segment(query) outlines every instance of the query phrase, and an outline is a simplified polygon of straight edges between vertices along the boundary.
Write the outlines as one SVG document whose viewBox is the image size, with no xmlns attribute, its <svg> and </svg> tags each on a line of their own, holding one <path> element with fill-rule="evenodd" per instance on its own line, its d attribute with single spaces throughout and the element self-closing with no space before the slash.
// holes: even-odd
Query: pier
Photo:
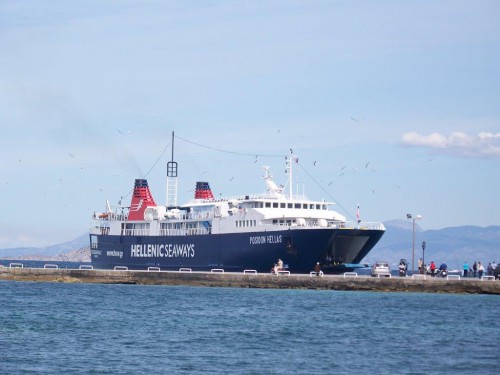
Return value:
<svg viewBox="0 0 500 375">
<path fill-rule="evenodd" d="M 69 269 L 48 267 L 40 268 L 28 268 L 16 266 L 14 267 L 0 267 L 0 280 L 42 282 L 87 283 L 121 284 L 158 285 L 176 285 L 218 287 L 258 288 L 334 290 L 355 291 L 408 292 L 453 293 L 482 294 L 500 294 L 500 280 L 495 280 L 491 277 L 480 279 L 462 279 L 456 276 L 448 279 L 425 277 L 417 274 L 415 278 L 409 277 L 382 277 L 378 278 L 354 273 L 347 273 L 343 275 L 329 275 L 317 276 L 312 273 L 308 275 L 300 274 L 259 274 L 255 272 L 233 273 L 227 273 L 219 269 L 213 272 L 193 272 L 189 269 L 182 269 L 178 271 L 162 271 L 156 268 L 145 271 L 119 270 Z"/>
</svg>

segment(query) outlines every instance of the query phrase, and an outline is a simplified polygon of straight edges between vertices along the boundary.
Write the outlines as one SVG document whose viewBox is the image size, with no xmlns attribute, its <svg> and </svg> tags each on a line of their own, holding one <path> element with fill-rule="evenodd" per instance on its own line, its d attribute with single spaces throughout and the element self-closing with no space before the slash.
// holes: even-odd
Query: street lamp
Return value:
<svg viewBox="0 0 500 375">
<path fill-rule="evenodd" d="M 413 233 L 412 252 L 412 274 L 414 274 L 414 259 L 415 241 L 415 221 L 419 219 L 423 219 L 421 215 L 417 215 L 413 217 L 412 214 L 407 214 L 407 218 L 413 220 Z"/>
<path fill-rule="evenodd" d="M 426 266 L 425 265 L 425 255 L 426 241 L 423 241 L 422 244 L 422 255 L 423 253 L 422 262 L 422 267 Z M 423 273 L 425 273 L 424 271 Z"/>
</svg>

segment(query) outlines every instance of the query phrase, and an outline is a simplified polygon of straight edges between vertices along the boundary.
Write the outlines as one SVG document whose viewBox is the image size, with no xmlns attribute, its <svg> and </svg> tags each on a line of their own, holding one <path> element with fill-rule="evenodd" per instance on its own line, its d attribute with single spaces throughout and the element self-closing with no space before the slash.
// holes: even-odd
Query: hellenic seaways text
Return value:
<svg viewBox="0 0 500 375">
<path fill-rule="evenodd" d="M 131 247 L 131 257 L 194 257 L 195 253 L 194 244 L 132 244 Z"/>
</svg>

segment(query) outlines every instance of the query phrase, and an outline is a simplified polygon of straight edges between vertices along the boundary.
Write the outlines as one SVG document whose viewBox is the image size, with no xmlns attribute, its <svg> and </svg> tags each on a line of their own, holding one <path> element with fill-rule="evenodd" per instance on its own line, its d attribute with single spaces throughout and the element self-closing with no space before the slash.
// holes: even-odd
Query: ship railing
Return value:
<svg viewBox="0 0 500 375">
<path fill-rule="evenodd" d="M 102 222 L 111 221 L 123 221 L 127 220 L 128 216 L 128 214 L 122 213 L 112 213 L 102 214 L 102 217 L 101 217 L 95 213 L 94 214 L 93 219 L 100 223 Z"/>
<path fill-rule="evenodd" d="M 284 199 L 288 201 L 309 201 L 309 198 L 305 195 L 293 195 L 291 199 L 290 199 L 288 194 L 283 194 L 281 197 L 274 194 L 254 194 L 252 195 L 248 195 L 228 197 L 217 198 L 211 199 L 192 199 L 188 201 L 188 204 L 205 203 L 229 202 L 234 201 L 257 200 L 263 199 L 270 200 L 278 200 L 278 199 L 282 200 Z"/>
<path fill-rule="evenodd" d="M 345 222 L 343 228 L 350 229 L 374 230 L 385 230 L 385 226 L 380 222 L 359 222 L 361 223 L 353 222 Z"/>
<path fill-rule="evenodd" d="M 210 232 L 212 231 L 208 228 L 202 227 L 198 228 L 193 228 L 171 229 L 160 229 L 159 234 L 161 236 L 175 236 L 196 235 L 204 235 L 212 233 Z"/>
<path fill-rule="evenodd" d="M 122 235 L 125 236 L 145 236 L 150 235 L 150 233 L 149 229 L 122 229 Z"/>
<path fill-rule="evenodd" d="M 322 226 L 318 220 L 307 220 L 302 224 L 292 223 L 291 225 L 288 223 L 277 223 L 272 225 L 280 228 L 284 226 L 288 227 L 292 226 L 293 227 L 301 226 L 299 227 L 318 227 L 327 228 L 350 229 L 375 230 L 385 230 L 383 223 L 375 222 L 363 222 L 359 223 L 351 222 L 328 221 L 327 226 Z"/>
</svg>

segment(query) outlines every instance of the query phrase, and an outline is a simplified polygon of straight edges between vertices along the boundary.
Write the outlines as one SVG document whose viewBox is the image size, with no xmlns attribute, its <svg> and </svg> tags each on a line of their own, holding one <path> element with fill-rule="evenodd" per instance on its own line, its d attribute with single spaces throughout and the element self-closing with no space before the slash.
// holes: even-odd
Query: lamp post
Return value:
<svg viewBox="0 0 500 375">
<path fill-rule="evenodd" d="M 422 255 L 423 253 L 422 262 L 422 267 L 424 267 L 425 263 L 425 255 L 426 241 L 423 241 L 422 244 Z"/>
<path fill-rule="evenodd" d="M 414 259 L 415 241 L 415 221 L 418 219 L 422 219 L 422 216 L 420 215 L 413 216 L 412 214 L 407 214 L 407 218 L 413 220 L 413 232 L 412 251 L 412 274 L 414 274 Z"/>
</svg>

